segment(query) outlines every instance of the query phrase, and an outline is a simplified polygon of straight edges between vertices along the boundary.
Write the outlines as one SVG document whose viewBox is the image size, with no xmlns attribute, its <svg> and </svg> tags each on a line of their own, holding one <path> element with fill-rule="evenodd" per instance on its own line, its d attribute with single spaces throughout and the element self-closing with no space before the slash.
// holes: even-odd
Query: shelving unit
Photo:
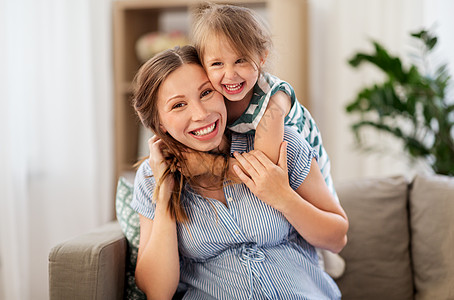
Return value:
<svg viewBox="0 0 454 300">
<path fill-rule="evenodd" d="M 200 2 L 196 1 L 170 0 L 122 0 L 113 2 L 114 75 L 114 116 L 115 122 L 114 133 L 115 181 L 122 173 L 134 170 L 132 166 L 138 159 L 141 124 L 131 104 L 131 83 L 141 64 L 136 55 L 135 48 L 136 41 L 145 33 L 163 30 L 162 17 L 172 13 L 187 15 L 188 22 L 179 30 L 188 31 L 190 27 L 191 13 Z M 241 5 L 265 10 L 269 20 L 274 37 L 276 52 L 283 54 L 274 65 L 273 73 L 290 82 L 295 88 L 299 99 L 307 99 L 306 69 L 307 53 L 305 42 L 307 38 L 306 11 L 306 1 L 296 0 L 287 0 L 282 3 L 278 0 L 231 0 L 229 1 L 211 1 L 211 2 Z M 294 17 L 291 21 L 288 16 Z"/>
</svg>

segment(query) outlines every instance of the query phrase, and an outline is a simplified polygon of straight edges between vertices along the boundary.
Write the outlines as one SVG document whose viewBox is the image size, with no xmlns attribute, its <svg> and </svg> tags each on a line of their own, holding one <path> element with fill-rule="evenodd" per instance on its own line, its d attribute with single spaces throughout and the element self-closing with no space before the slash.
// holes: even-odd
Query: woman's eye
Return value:
<svg viewBox="0 0 454 300">
<path fill-rule="evenodd" d="M 173 109 L 181 108 L 182 107 L 186 105 L 183 103 L 177 103 L 173 105 L 172 108 Z"/>
<path fill-rule="evenodd" d="M 223 64 L 220 62 L 215 62 L 210 65 L 212 66 L 220 66 Z"/>
<path fill-rule="evenodd" d="M 211 94 L 213 91 L 212 89 L 206 89 L 208 90 L 204 90 L 201 94 L 201 98 L 203 98 Z"/>
</svg>

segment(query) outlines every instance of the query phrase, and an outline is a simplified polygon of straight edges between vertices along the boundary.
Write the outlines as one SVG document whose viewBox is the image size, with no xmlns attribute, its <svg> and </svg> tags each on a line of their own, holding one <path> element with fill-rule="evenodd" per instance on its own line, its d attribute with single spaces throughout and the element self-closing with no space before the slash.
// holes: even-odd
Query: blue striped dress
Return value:
<svg viewBox="0 0 454 300">
<path fill-rule="evenodd" d="M 187 225 L 177 223 L 177 230 L 180 258 L 180 281 L 189 287 L 183 299 L 340 299 L 340 292 L 334 281 L 318 266 L 318 259 L 315 249 L 303 239 L 281 213 L 260 200 L 243 184 L 227 184 L 223 186 L 227 206 L 217 200 L 203 198 L 192 190 L 190 186 L 186 186 L 182 198 L 182 203 L 189 218 Z M 293 129 L 285 127 L 284 138 L 288 143 L 288 160 L 289 182 L 293 189 L 299 187 L 309 172 L 312 158 L 318 156 L 301 136 Z M 132 207 L 140 214 L 150 219 L 154 218 L 155 204 L 151 202 L 155 182 L 151 176 L 151 170 L 146 160 L 139 168 L 136 175 Z M 254 135 L 233 133 L 231 151 L 245 152 L 253 149 Z"/>
</svg>

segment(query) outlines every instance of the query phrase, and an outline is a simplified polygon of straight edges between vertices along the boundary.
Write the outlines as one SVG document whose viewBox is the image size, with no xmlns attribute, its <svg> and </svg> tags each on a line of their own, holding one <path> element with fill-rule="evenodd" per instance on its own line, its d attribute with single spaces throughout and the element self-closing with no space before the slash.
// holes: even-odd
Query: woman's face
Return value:
<svg viewBox="0 0 454 300">
<path fill-rule="evenodd" d="M 158 98 L 157 107 L 160 120 L 160 126 L 163 131 L 168 133 L 175 139 L 186 146 L 199 151 L 208 151 L 216 149 L 220 146 L 225 131 L 227 113 L 223 97 L 220 93 L 216 92 L 209 80 L 204 70 L 201 66 L 194 64 L 184 64 L 169 75 L 161 85 L 158 94 Z"/>
</svg>

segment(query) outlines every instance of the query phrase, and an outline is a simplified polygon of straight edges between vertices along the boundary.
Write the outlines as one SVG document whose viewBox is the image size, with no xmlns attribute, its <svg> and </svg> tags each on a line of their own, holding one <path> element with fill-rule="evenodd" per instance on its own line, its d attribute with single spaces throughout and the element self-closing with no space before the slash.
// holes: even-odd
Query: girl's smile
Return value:
<svg viewBox="0 0 454 300">
<path fill-rule="evenodd" d="M 203 58 L 203 64 L 206 70 L 207 74 L 215 89 L 230 101 L 242 101 L 249 103 L 252 96 L 253 88 L 258 79 L 259 73 L 258 67 L 233 49 L 230 44 L 225 38 L 213 36 L 210 41 L 206 46 Z"/>
<path fill-rule="evenodd" d="M 226 93 L 231 94 L 231 95 L 238 94 L 242 92 L 244 88 L 244 82 L 236 84 L 225 84 L 223 85 L 226 91 Z"/>
</svg>

